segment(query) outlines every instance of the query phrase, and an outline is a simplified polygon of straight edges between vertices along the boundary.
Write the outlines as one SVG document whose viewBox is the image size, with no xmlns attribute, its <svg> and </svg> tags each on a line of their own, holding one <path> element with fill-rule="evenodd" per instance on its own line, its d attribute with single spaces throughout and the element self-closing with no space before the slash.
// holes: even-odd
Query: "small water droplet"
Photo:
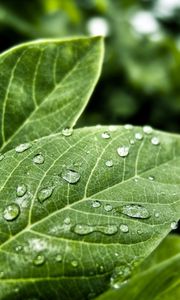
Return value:
<svg viewBox="0 0 180 300">
<path fill-rule="evenodd" d="M 132 145 L 136 144 L 135 143 L 134 139 L 130 139 L 130 144 Z"/>
<path fill-rule="evenodd" d="M 117 126 L 113 125 L 111 125 L 108 127 L 109 131 L 113 132 L 117 131 Z"/>
<path fill-rule="evenodd" d="M 27 191 L 27 186 L 25 184 L 21 184 L 17 186 L 16 190 L 16 194 L 19 198 L 20 197 L 24 196 Z"/>
<path fill-rule="evenodd" d="M 121 148 L 120 146 L 117 150 L 117 151 L 119 155 L 119 156 L 124 157 L 126 157 L 129 153 L 129 147 L 123 146 Z"/>
<path fill-rule="evenodd" d="M 178 227 L 178 223 L 176 221 L 172 221 L 174 222 L 171 222 L 171 228 L 172 230 L 176 230 Z"/>
<path fill-rule="evenodd" d="M 128 204 L 130 205 L 125 205 L 122 207 L 122 211 L 121 212 L 126 215 L 130 217 L 135 218 L 145 219 L 150 217 L 150 215 L 147 209 L 144 207 L 140 205 L 134 204 Z"/>
<path fill-rule="evenodd" d="M 111 287 L 115 289 L 119 289 L 119 288 L 128 281 L 126 281 L 131 275 L 131 270 L 129 266 L 127 265 L 123 265 L 116 267 L 112 276 L 110 280 Z"/>
<path fill-rule="evenodd" d="M 158 137 L 152 137 L 151 142 L 153 145 L 159 145 L 160 143 L 160 141 Z"/>
<path fill-rule="evenodd" d="M 74 170 L 70 169 L 67 169 L 63 171 L 61 175 L 64 180 L 71 184 L 73 184 L 77 183 L 80 179 L 80 174 Z"/>
<path fill-rule="evenodd" d="M 113 165 L 113 161 L 111 160 L 109 160 L 105 162 L 105 165 L 108 167 L 112 167 Z"/>
<path fill-rule="evenodd" d="M 45 159 L 44 160 L 44 156 L 42 154 L 38 154 L 34 156 L 33 159 L 33 163 L 38 164 L 43 164 Z"/>
<path fill-rule="evenodd" d="M 62 255 L 58 254 L 57 254 L 55 258 L 56 262 L 62 262 Z"/>
<path fill-rule="evenodd" d="M 113 205 L 107 204 L 105 205 L 104 206 L 104 210 L 107 211 L 107 212 L 112 211 L 113 207 L 111 206 Z"/>
<path fill-rule="evenodd" d="M 42 203 L 49 198 L 50 198 L 51 194 L 52 195 L 54 188 L 55 187 L 45 187 L 38 191 L 37 197 L 39 202 Z"/>
<path fill-rule="evenodd" d="M 4 158 L 4 155 L 0 153 L 0 160 L 1 162 Z"/>
<path fill-rule="evenodd" d="M 105 139 L 109 139 L 111 137 L 109 133 L 106 131 L 107 132 L 103 132 L 101 135 L 102 138 Z"/>
<path fill-rule="evenodd" d="M 159 212 L 156 212 L 155 215 L 156 218 L 159 218 L 160 215 Z"/>
<path fill-rule="evenodd" d="M 71 219 L 68 217 L 67 216 L 64 220 L 64 222 L 67 226 L 68 225 L 71 223 Z"/>
<path fill-rule="evenodd" d="M 140 236 L 142 234 L 142 230 L 138 229 L 137 232 Z"/>
<path fill-rule="evenodd" d="M 92 206 L 93 208 L 97 208 L 101 206 L 101 205 L 100 201 L 96 200 L 92 202 Z"/>
<path fill-rule="evenodd" d="M 151 134 L 153 132 L 153 128 L 151 126 L 147 125 L 146 124 L 143 128 L 143 132 L 146 134 Z"/>
<path fill-rule="evenodd" d="M 19 245 L 15 247 L 16 252 L 18 252 L 22 251 L 23 247 L 20 245 Z"/>
<path fill-rule="evenodd" d="M 13 203 L 11 204 L 10 204 L 4 209 L 3 216 L 6 221 L 12 221 L 16 219 L 19 215 L 20 213 L 20 209 L 19 205 L 18 205 L 14 203 Z"/>
<path fill-rule="evenodd" d="M 45 263 L 45 259 L 44 255 L 39 255 L 41 254 L 37 255 L 33 261 L 33 264 L 36 266 L 40 266 L 44 264 Z"/>
<path fill-rule="evenodd" d="M 136 177 L 135 176 L 134 181 L 137 183 L 139 179 Z"/>
<path fill-rule="evenodd" d="M 62 135 L 66 137 L 71 136 L 73 132 L 73 128 L 71 128 L 67 127 L 62 130 Z"/>
<path fill-rule="evenodd" d="M 135 139 L 138 140 L 142 140 L 143 138 L 143 134 L 139 132 L 135 133 Z"/>
<path fill-rule="evenodd" d="M 18 145 L 15 149 L 16 152 L 19 153 L 23 152 L 29 149 L 32 145 L 29 143 L 26 143 Z"/>
<path fill-rule="evenodd" d="M 125 233 L 129 232 L 129 230 L 128 225 L 124 224 L 121 224 L 120 227 L 119 227 L 122 232 Z"/>
<path fill-rule="evenodd" d="M 124 127 L 125 129 L 129 130 L 133 129 L 133 125 L 129 124 L 125 124 Z"/>
<path fill-rule="evenodd" d="M 154 181 L 155 177 L 154 176 L 150 176 L 147 178 L 151 181 Z"/>
<path fill-rule="evenodd" d="M 71 262 L 71 265 L 76 268 L 78 265 L 78 261 L 74 260 Z"/>
</svg>

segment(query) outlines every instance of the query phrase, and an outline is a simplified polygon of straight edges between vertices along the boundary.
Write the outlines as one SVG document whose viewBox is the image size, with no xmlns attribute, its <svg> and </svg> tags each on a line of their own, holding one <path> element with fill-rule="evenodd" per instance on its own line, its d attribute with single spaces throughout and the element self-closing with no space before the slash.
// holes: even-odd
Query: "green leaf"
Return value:
<svg viewBox="0 0 180 300">
<path fill-rule="evenodd" d="M 0 151 L 5 151 L 22 142 L 30 141 L 61 130 L 66 126 L 73 127 L 86 105 L 94 88 L 100 73 L 103 55 L 103 46 L 101 37 L 94 37 L 92 38 L 77 38 L 62 40 L 44 40 L 27 43 L 11 49 L 0 56 L 0 96 L 1 100 L 0 105 Z"/>
<path fill-rule="evenodd" d="M 147 128 L 116 127 L 87 128 L 76 130 L 69 137 L 58 134 L 43 138 L 29 144 L 22 145 L 6 153 L 0 163 L 0 232 L 0 275 L 0 299 L 21 299 L 35 297 L 42 299 L 79 299 L 87 299 L 101 293 L 117 278 L 122 281 L 127 279 L 131 274 L 132 270 L 152 252 L 175 225 L 180 216 L 180 161 L 179 152 L 180 140 L 179 136 L 155 131 L 147 135 Z"/>
</svg>

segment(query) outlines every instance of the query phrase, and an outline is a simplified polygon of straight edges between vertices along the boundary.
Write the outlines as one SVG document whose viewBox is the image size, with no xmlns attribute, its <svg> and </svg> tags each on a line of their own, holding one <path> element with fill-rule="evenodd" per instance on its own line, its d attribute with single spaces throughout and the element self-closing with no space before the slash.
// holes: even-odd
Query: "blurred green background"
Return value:
<svg viewBox="0 0 180 300">
<path fill-rule="evenodd" d="M 79 121 L 78 126 L 100 124 L 117 124 L 130 123 L 139 125 L 150 124 L 156 128 L 172 132 L 179 132 L 180 126 L 179 118 L 180 114 L 180 0 L 100 0 L 32 0 L 28 1 L 12 0 L 0 1 L 0 52 L 18 43 L 34 39 L 50 37 L 62 37 L 76 35 L 105 35 L 106 52 L 102 75 L 94 94 L 83 116 Z"/>
</svg>

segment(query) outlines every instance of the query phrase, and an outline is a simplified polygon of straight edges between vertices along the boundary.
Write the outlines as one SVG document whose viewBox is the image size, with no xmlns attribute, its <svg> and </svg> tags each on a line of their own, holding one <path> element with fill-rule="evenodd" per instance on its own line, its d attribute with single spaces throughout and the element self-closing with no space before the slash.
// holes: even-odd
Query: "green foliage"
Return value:
<svg viewBox="0 0 180 300">
<path fill-rule="evenodd" d="M 0 299 L 57 299 L 65 300 L 72 299 L 82 300 L 95 297 L 109 288 L 123 283 L 127 280 L 135 295 L 146 296 L 142 279 L 137 285 L 138 278 L 145 278 L 145 284 L 149 285 L 149 280 L 154 280 L 154 274 L 161 279 L 154 296 L 166 292 L 163 287 L 166 282 L 166 270 L 170 280 L 168 288 L 174 288 L 177 294 L 176 284 L 178 273 L 173 271 L 175 264 L 179 269 L 179 255 L 175 256 L 176 250 L 172 251 L 172 259 L 164 262 L 158 262 L 157 266 L 143 270 L 152 263 L 144 261 L 175 226 L 180 217 L 180 159 L 179 154 L 180 136 L 155 130 L 149 126 L 135 127 L 131 125 L 119 126 L 99 126 L 76 129 L 72 128 L 85 107 L 99 75 L 102 63 L 103 51 L 102 38 L 80 38 L 64 40 L 48 40 L 23 44 L 1 55 L 1 114 L 2 148 L 4 152 L 0 157 Z M 125 294 L 126 284 L 122 290 L 108 293 L 123 293 L 123 299 L 129 299 L 130 288 Z M 138 277 L 133 277 L 136 272 Z"/>
</svg>

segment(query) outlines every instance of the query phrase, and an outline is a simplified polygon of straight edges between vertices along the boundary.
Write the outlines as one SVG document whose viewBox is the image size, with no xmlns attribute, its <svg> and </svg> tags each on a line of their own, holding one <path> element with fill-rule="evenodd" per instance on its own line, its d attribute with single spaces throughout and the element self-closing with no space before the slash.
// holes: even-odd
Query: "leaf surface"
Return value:
<svg viewBox="0 0 180 300">
<path fill-rule="evenodd" d="M 61 130 L 65 127 L 73 127 L 86 105 L 91 95 L 99 76 L 101 68 L 103 56 L 103 46 L 101 37 L 94 37 L 92 38 L 77 38 L 62 40 L 42 40 L 28 43 L 15 47 L 0 55 L 0 151 L 6 151 L 19 143 L 33 140 Z"/>
<path fill-rule="evenodd" d="M 123 127 L 96 127 L 74 130 L 72 135 L 68 137 L 58 134 L 43 138 L 35 142 L 21 146 L 6 153 L 0 163 L 0 232 L 0 275 L 0 299 L 22 299 L 27 296 L 42 299 L 59 299 L 60 294 L 62 300 L 91 298 L 103 292 L 117 276 L 122 281 L 131 276 L 132 270 L 152 252 L 169 232 L 180 216 L 180 161 L 179 152 L 180 140 L 179 136 L 155 131 L 151 134 L 145 134 L 141 128 L 127 129 Z M 160 141 L 156 145 L 151 142 L 153 137 Z M 127 156 L 120 156 L 118 152 L 122 155 L 122 146 Z M 19 153 L 23 148 L 27 149 Z"/>
</svg>

